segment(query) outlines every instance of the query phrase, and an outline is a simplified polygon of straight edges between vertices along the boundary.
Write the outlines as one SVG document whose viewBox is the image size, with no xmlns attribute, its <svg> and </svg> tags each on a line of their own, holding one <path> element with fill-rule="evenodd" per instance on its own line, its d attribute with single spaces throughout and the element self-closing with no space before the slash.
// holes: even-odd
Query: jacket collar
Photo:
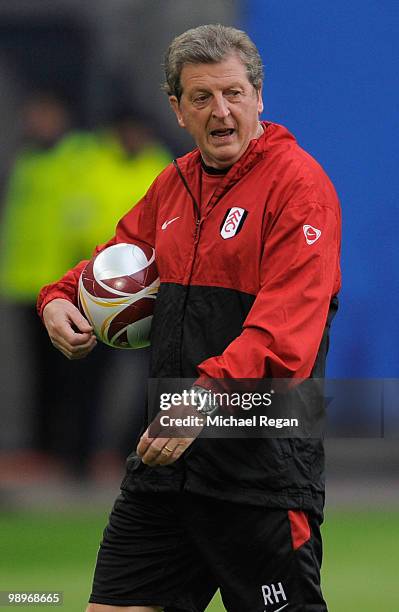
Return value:
<svg viewBox="0 0 399 612">
<path fill-rule="evenodd" d="M 245 152 L 237 162 L 232 166 L 228 172 L 221 180 L 209 204 L 210 208 L 256 164 L 267 155 L 271 148 L 279 144 L 288 143 L 288 141 L 295 142 L 295 139 L 286 128 L 280 125 L 263 121 L 261 122 L 264 132 L 259 138 L 251 140 Z M 200 194 L 201 172 L 201 155 L 198 147 L 176 161 L 193 195 L 199 202 Z"/>
</svg>

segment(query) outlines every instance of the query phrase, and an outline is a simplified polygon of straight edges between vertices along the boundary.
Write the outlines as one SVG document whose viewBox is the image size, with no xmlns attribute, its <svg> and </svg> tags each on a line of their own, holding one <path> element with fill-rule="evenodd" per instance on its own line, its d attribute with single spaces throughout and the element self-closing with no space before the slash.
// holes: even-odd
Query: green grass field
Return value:
<svg viewBox="0 0 399 612">
<path fill-rule="evenodd" d="M 62 590 L 64 594 L 64 606 L 60 609 L 66 612 L 83 612 L 89 592 L 93 565 L 99 541 L 107 518 L 105 514 L 21 514 L 0 515 L 0 590 Z M 324 592 L 331 612 L 398 612 L 399 608 L 399 512 L 334 512 L 329 513 L 323 530 L 325 547 L 323 574 Z M 209 607 L 207 612 L 221 612 L 225 609 L 217 596 Z"/>
</svg>

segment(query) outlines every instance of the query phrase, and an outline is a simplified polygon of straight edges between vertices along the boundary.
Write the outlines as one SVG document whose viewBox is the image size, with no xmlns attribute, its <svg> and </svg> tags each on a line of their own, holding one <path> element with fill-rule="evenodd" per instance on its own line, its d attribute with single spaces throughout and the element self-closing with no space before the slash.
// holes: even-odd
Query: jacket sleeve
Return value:
<svg viewBox="0 0 399 612">
<path fill-rule="evenodd" d="M 326 323 L 331 298 L 338 292 L 340 283 L 339 259 L 340 237 L 339 208 L 315 202 L 303 202 L 299 204 L 292 203 L 283 210 L 277 219 L 271 220 L 265 236 L 260 266 L 260 289 L 243 325 L 242 333 L 228 345 L 223 354 L 207 359 L 198 366 L 200 377 L 196 383 L 206 387 L 211 387 L 210 379 L 235 378 L 307 378 L 313 368 Z"/>
<path fill-rule="evenodd" d="M 114 244 L 127 242 L 128 243 L 136 240 L 154 247 L 155 239 L 155 225 L 156 221 L 155 200 L 155 185 L 154 183 L 147 193 L 118 223 L 114 237 L 104 244 L 97 246 L 93 253 L 94 256 L 104 249 Z M 59 280 L 43 287 L 39 294 L 37 305 L 38 314 L 42 317 L 43 310 L 48 303 L 57 298 L 62 298 L 68 300 L 77 306 L 77 296 L 79 279 L 82 272 L 89 260 L 84 260 L 77 264 L 74 268 L 70 270 Z"/>
</svg>

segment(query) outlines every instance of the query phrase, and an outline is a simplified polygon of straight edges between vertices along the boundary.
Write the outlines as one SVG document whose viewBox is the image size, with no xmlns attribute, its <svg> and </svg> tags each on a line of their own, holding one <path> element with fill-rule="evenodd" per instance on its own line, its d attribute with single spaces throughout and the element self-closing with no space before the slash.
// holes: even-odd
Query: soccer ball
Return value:
<svg viewBox="0 0 399 612">
<path fill-rule="evenodd" d="M 98 339 L 108 345 L 117 348 L 142 348 L 148 346 L 153 312 L 160 281 L 155 262 L 155 253 L 152 247 L 139 243 L 131 244 L 119 243 L 103 250 L 88 263 L 80 276 L 78 294 L 80 310 L 91 324 Z"/>
</svg>

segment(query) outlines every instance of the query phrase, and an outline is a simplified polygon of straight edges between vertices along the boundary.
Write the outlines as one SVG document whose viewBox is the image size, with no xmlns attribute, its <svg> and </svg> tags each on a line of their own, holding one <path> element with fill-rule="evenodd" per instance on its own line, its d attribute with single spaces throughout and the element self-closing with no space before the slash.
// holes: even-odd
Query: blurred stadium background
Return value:
<svg viewBox="0 0 399 612">
<path fill-rule="evenodd" d="M 163 53 L 173 36 L 201 23 L 219 22 L 245 28 L 260 48 L 266 69 L 264 118 L 285 124 L 326 169 L 336 186 L 342 202 L 344 227 L 342 304 L 333 328 L 328 374 L 332 378 L 391 379 L 391 411 L 397 415 L 399 325 L 396 318 L 399 294 L 397 237 L 399 233 L 397 143 L 398 48 L 399 6 L 394 0 L 356 0 L 352 2 L 317 0 L 85 0 L 2 0 L 0 7 L 0 73 L 1 313 L 0 542 L 0 589 L 64 590 L 64 610 L 74 612 L 85 608 L 98 543 L 123 470 L 123 457 L 130 449 L 140 421 L 139 409 L 147 355 L 103 350 L 86 365 L 59 362 L 32 314 L 35 283 L 44 284 L 43 275 L 55 273 L 49 262 L 62 266 L 89 255 L 92 244 L 105 240 L 124 208 L 129 208 L 168 159 L 190 149 L 191 141 L 177 128 L 161 89 Z M 327 500 L 324 577 L 325 593 L 332 612 L 398 610 L 399 443 L 388 429 L 385 438 L 327 440 Z M 223 610 L 219 600 L 210 609 Z"/>
</svg>

